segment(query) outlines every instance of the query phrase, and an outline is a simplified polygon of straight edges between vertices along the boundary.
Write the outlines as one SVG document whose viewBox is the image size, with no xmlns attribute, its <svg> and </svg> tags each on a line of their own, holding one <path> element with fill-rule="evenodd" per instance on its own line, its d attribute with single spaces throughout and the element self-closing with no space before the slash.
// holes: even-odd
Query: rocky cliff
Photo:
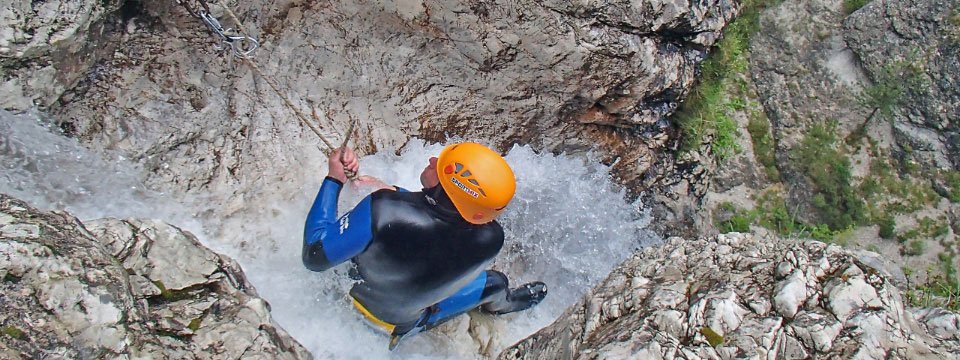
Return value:
<svg viewBox="0 0 960 360">
<path fill-rule="evenodd" d="M 236 27 L 225 12 L 231 8 L 261 45 L 251 58 L 308 119 L 316 111 L 322 134 L 338 144 L 349 120 L 358 122 L 357 145 L 365 153 L 399 150 L 412 136 L 434 142 L 456 137 L 482 140 L 504 150 L 514 143 L 530 144 L 542 151 L 581 153 L 595 150 L 637 194 L 651 185 L 682 182 L 683 173 L 670 171 L 674 160 L 667 150 L 675 139 L 667 117 L 695 83 L 697 66 L 738 8 L 733 0 L 645 2 L 614 1 L 560 2 L 525 1 L 508 4 L 490 1 L 358 1 L 315 2 L 279 1 L 210 3 L 211 11 L 227 27 Z M 50 113 L 65 132 L 93 148 L 114 149 L 146 164 L 152 187 L 181 194 L 231 190 L 252 197 L 256 188 L 276 181 L 319 157 L 316 136 L 301 124 L 265 80 L 227 52 L 216 50 L 212 32 L 175 1 L 122 1 L 77 1 L 60 10 L 53 2 L 20 1 L 4 12 L 5 26 L 11 29 L 0 38 L 2 77 L 6 109 L 21 110 L 36 106 Z M 184 1 L 191 8 L 200 2 Z"/>
<path fill-rule="evenodd" d="M 0 305 L 4 308 L 0 320 L 0 357 L 7 359 L 36 358 L 65 358 L 248 359 L 311 359 L 307 351 L 271 320 L 269 304 L 260 298 L 235 262 L 204 247 L 191 234 L 159 221 L 105 219 L 82 223 L 66 213 L 37 211 L 21 201 L 0 194 Z"/>
<path fill-rule="evenodd" d="M 957 52 L 960 47 L 960 4 L 956 1 L 874 1 L 866 3 L 809 0 L 777 3 L 759 14 L 745 57 L 749 64 L 743 73 L 745 91 L 730 91 L 731 102 L 744 105 L 730 112 L 739 121 L 736 135 L 741 151 L 709 174 L 711 184 L 699 206 L 700 227 L 704 232 L 746 231 L 751 226 L 762 226 L 788 236 L 811 236 L 852 247 L 879 252 L 903 265 L 912 288 L 951 287 L 957 282 L 954 269 L 960 268 L 958 233 L 960 229 L 960 175 L 955 148 L 957 143 Z M 946 298 L 950 291 L 937 291 Z"/>
<path fill-rule="evenodd" d="M 499 359 L 702 359 L 805 359 L 809 358 L 906 359 L 951 359 L 960 354 L 960 314 L 938 309 L 908 309 L 895 283 L 903 282 L 903 274 L 872 252 L 849 252 L 835 245 L 749 234 L 730 233 L 713 238 L 688 241 L 678 238 L 669 239 L 663 246 L 644 250 L 625 262 L 578 304 L 569 309 L 558 321 L 502 353 Z"/>
<path fill-rule="evenodd" d="M 176 196 L 215 194 L 198 216 L 230 219 L 231 213 L 257 207 L 274 185 L 316 170 L 323 148 L 267 83 L 271 80 L 332 141 L 339 143 L 349 121 L 358 122 L 357 146 L 364 152 L 397 151 L 413 137 L 439 142 L 451 137 L 479 139 L 504 149 L 512 143 L 532 144 L 537 150 L 576 153 L 596 151 L 633 193 L 649 192 L 658 227 L 668 233 L 693 235 L 769 228 L 785 237 L 811 237 L 877 252 L 904 268 L 882 266 L 863 253 L 850 254 L 832 246 L 739 235 L 689 242 L 676 240 L 663 249 L 649 249 L 615 272 L 603 287 L 550 328 L 505 353 L 505 357 L 739 356 L 948 357 L 956 354 L 956 314 L 935 309 L 905 311 L 912 305 L 958 305 L 953 290 L 960 264 L 960 169 L 957 112 L 960 9 L 956 0 L 887 1 L 613 1 L 500 3 L 491 1 L 269 1 L 209 3 L 214 16 L 234 28 L 225 11 L 232 8 L 262 46 L 252 57 L 268 78 L 256 75 L 242 61 L 219 49 L 208 28 L 175 1 L 14 1 L 0 12 L 0 105 L 15 112 L 39 107 L 67 135 L 94 149 L 119 153 L 145 166 L 149 186 Z M 202 251 L 197 266 L 163 262 L 186 255 L 175 249 L 193 241 L 168 225 L 143 221 L 104 221 L 81 225 L 62 213 L 19 218 L 29 207 L 8 199 L 2 222 L 7 260 L 22 264 L 2 267 L 5 304 L 42 316 L 42 322 L 9 311 L 4 319 L 4 356 L 92 356 L 168 350 L 180 357 L 243 354 L 244 348 L 277 356 L 304 356 L 264 315 L 266 308 L 227 259 Z M 722 109 L 702 113 L 727 115 L 736 126 L 714 129 L 680 152 L 686 134 L 671 116 L 696 85 L 699 64 L 745 5 L 758 16 L 745 16 L 747 52 L 714 51 L 714 57 L 742 56 L 746 64 L 723 89 Z M 261 328 L 234 329 L 224 313 Z M 234 332 L 239 343 L 221 344 L 211 339 Z M 50 276 L 67 279 L 55 289 L 40 281 Z M 163 270 L 186 267 L 188 282 Z M 91 336 L 94 330 L 110 335 L 103 344 Z M 91 341 L 78 346 L 68 341 L 74 337 Z"/>
</svg>

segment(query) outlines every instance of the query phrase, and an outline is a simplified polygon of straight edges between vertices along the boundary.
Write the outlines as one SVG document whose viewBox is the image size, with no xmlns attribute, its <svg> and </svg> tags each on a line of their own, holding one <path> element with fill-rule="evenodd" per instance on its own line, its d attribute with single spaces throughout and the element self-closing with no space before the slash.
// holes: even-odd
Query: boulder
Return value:
<svg viewBox="0 0 960 360">
<path fill-rule="evenodd" d="M 762 238 L 753 234 L 729 233 L 707 239 L 689 240 L 671 238 L 663 246 L 645 249 L 614 270 L 606 280 L 549 326 L 501 353 L 500 359 L 540 359 L 621 358 L 660 359 L 677 358 L 742 359 L 862 358 L 867 359 L 900 358 L 954 358 L 960 341 L 956 338 L 957 314 L 943 309 L 906 309 L 900 292 L 885 275 L 896 272 L 895 267 L 880 261 L 862 262 L 861 257 L 835 245 L 774 237 Z"/>
<path fill-rule="evenodd" d="M 0 194 L 0 302 L 4 309 L 0 318 L 3 333 L 0 351 L 4 358 L 81 358 L 236 359 L 245 358 L 280 359 L 309 359 L 311 355 L 271 319 L 268 304 L 258 296 L 237 263 L 204 247 L 189 233 L 159 221 L 104 219 L 83 223 L 66 213 L 39 211 L 16 199 Z"/>
</svg>

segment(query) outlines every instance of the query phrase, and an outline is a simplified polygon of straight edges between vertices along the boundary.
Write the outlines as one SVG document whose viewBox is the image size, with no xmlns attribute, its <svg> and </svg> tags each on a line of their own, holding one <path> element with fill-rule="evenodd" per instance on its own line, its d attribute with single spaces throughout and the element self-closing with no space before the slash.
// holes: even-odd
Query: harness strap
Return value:
<svg viewBox="0 0 960 360">
<path fill-rule="evenodd" d="M 352 302 L 355 308 L 373 325 L 386 331 L 387 335 L 392 335 L 396 325 L 388 323 L 378 318 L 371 313 L 355 298 L 351 296 Z"/>
</svg>

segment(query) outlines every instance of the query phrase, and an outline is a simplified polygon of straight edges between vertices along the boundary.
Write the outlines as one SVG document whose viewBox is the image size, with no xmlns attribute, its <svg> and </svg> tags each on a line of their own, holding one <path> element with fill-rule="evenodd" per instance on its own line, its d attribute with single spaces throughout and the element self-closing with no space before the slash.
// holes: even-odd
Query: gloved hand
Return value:
<svg viewBox="0 0 960 360">
<path fill-rule="evenodd" d="M 328 176 L 338 180 L 345 184 L 348 180 L 347 173 L 351 172 L 354 174 L 358 173 L 359 169 L 359 161 L 352 149 L 346 147 L 337 149 L 330 153 L 328 159 Z"/>
</svg>

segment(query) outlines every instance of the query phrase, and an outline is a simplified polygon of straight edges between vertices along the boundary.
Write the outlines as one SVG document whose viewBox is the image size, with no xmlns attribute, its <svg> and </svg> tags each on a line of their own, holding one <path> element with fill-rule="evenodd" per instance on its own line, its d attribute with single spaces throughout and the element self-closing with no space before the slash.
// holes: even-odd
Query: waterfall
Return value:
<svg viewBox="0 0 960 360">
<path fill-rule="evenodd" d="M 203 243 L 238 260 L 259 294 L 271 304 L 274 319 L 318 358 L 352 359 L 405 358 L 484 358 L 547 326 L 636 249 L 661 241 L 646 229 L 650 218 L 640 200 L 629 200 L 624 190 L 610 179 L 607 167 L 589 157 L 537 153 L 527 146 L 514 146 L 505 157 L 516 173 L 518 184 L 516 196 L 500 219 L 506 233 L 504 248 L 492 267 L 506 273 L 514 285 L 537 280 L 547 282 L 550 292 L 545 301 L 529 311 L 498 316 L 480 315 L 463 316 L 431 331 L 408 338 L 396 352 L 387 352 L 387 337 L 371 329 L 352 308 L 345 295 L 352 284 L 344 264 L 323 273 L 308 272 L 300 262 L 303 222 L 326 170 L 320 160 L 316 170 L 303 172 L 280 184 L 261 185 L 257 201 L 241 205 L 223 219 L 209 206 L 227 195 L 211 193 L 189 199 L 179 194 L 158 193 L 143 186 L 145 172 L 130 160 L 113 153 L 92 152 L 48 126 L 39 114 L 14 115 L 0 110 L 0 191 L 27 201 L 38 208 L 67 210 L 82 219 L 142 217 L 161 219 L 195 233 Z M 444 146 L 412 139 L 398 154 L 383 152 L 361 158 L 361 172 L 413 191 L 419 191 L 419 175 L 430 156 L 436 156 Z M 339 202 L 341 214 L 361 200 L 371 190 L 347 185 Z"/>
</svg>

